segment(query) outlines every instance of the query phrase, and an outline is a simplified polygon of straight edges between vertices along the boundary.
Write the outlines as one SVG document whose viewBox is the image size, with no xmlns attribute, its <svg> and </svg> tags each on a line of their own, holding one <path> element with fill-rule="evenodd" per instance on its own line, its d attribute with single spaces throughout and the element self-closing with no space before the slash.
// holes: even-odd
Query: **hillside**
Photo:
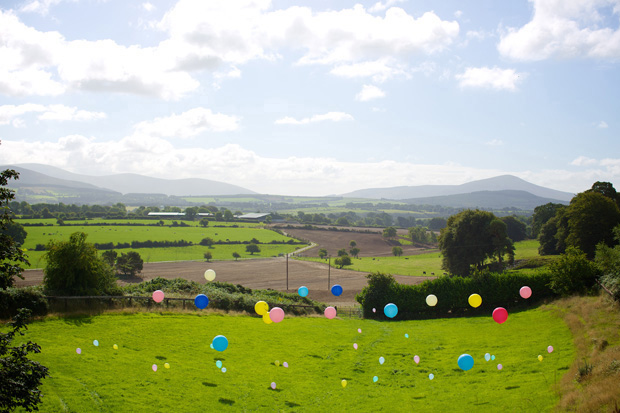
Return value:
<svg viewBox="0 0 620 413">
<path fill-rule="evenodd" d="M 537 196 L 525 191 L 511 190 L 500 190 L 498 191 L 479 191 L 462 194 L 431 197 L 416 198 L 404 200 L 404 202 L 416 205 L 440 205 L 445 207 L 462 208 L 482 208 L 491 209 L 516 208 L 523 210 L 532 210 L 536 207 L 550 202 L 567 204 L 567 202 L 556 199 L 546 198 Z"/>
</svg>

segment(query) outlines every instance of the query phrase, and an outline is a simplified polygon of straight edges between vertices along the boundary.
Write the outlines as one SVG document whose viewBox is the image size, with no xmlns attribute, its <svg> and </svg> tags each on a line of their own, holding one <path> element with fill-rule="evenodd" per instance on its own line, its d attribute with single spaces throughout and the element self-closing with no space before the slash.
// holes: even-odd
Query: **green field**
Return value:
<svg viewBox="0 0 620 413">
<path fill-rule="evenodd" d="M 51 376 L 44 380 L 41 411 L 104 412 L 167 411 L 199 412 L 208 411 L 298 411 L 305 412 L 386 411 L 462 411 L 466 412 L 527 411 L 549 411 L 558 399 L 552 389 L 573 361 L 575 352 L 569 330 L 551 311 L 539 308 L 510 315 L 508 321 L 500 325 L 488 317 L 392 322 L 351 319 L 327 319 L 323 317 L 285 318 L 282 323 L 266 325 L 260 318 L 217 314 L 198 315 L 173 313 L 113 314 L 79 318 L 54 318 L 32 323 L 23 339 L 36 342 L 42 346 L 42 353 L 33 357 L 50 369 Z M 223 353 L 212 350 L 209 345 L 216 335 L 226 335 L 230 345 Z M 462 371 L 457 364 L 457 358 L 464 353 L 472 355 L 476 364 L 470 371 Z M 496 358 L 488 363 L 483 356 L 488 352 Z M 225 372 L 216 367 L 217 360 L 222 362 Z M 420 356 L 420 364 L 414 362 L 414 355 Z M 546 350 L 551 344 L 555 350 L 551 353 Z M 380 357 L 386 358 L 383 366 L 379 362 Z M 275 391 L 269 386 L 276 382 Z"/>
</svg>

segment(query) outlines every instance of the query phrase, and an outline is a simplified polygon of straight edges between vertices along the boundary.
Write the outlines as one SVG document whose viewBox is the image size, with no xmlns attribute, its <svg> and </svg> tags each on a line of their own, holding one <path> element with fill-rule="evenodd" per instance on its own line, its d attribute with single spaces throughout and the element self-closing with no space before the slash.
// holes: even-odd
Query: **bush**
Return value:
<svg viewBox="0 0 620 413">
<path fill-rule="evenodd" d="M 9 319 L 15 316 L 20 308 L 26 308 L 30 310 L 34 316 L 42 316 L 48 314 L 48 304 L 40 289 L 28 287 L 30 288 L 14 288 L 0 289 L 0 319 Z"/>
<path fill-rule="evenodd" d="M 566 296 L 573 294 L 580 294 L 587 293 L 595 284 L 596 280 L 599 275 L 599 271 L 595 264 L 587 259 L 586 254 L 574 247 L 569 247 L 563 255 L 557 260 L 551 263 L 549 267 L 550 281 L 550 287 L 557 295 Z"/>
</svg>

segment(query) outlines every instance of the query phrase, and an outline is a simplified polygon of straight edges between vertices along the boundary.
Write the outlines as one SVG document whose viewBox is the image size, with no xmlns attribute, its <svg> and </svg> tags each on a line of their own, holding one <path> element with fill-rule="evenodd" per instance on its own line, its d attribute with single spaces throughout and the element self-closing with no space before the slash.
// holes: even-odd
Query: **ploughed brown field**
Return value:
<svg viewBox="0 0 620 413">
<path fill-rule="evenodd" d="M 255 289 L 273 289 L 282 291 L 295 292 L 302 284 L 310 289 L 309 298 L 334 305 L 355 305 L 355 295 L 365 287 L 367 273 L 333 268 L 329 269 L 327 263 L 310 262 L 291 259 L 287 260 L 283 257 L 234 261 L 217 261 L 208 263 L 203 261 L 145 263 L 140 278 L 119 281 L 120 285 L 160 277 L 171 279 L 180 278 L 205 283 L 204 270 L 213 269 L 217 275 L 216 281 L 238 284 Z M 317 246 L 301 253 L 306 256 L 317 256 L 319 248 L 326 248 L 331 255 L 335 257 L 338 249 L 343 248 L 350 249 L 349 242 L 355 240 L 360 251 L 360 256 L 391 256 L 392 245 L 382 238 L 380 230 L 376 229 L 376 234 L 296 229 L 282 229 L 288 234 L 314 242 Z M 23 273 L 25 280 L 17 279 L 17 286 L 37 285 L 43 282 L 43 270 L 27 270 Z M 394 275 L 395 279 L 401 284 L 418 284 L 430 278 Z M 343 294 L 338 297 L 333 296 L 328 288 L 328 281 L 329 285 L 340 284 L 343 288 Z M 402 245 L 404 256 L 423 252 L 424 250 L 410 246 Z M 288 290 L 287 287 L 287 266 L 288 268 Z"/>
</svg>

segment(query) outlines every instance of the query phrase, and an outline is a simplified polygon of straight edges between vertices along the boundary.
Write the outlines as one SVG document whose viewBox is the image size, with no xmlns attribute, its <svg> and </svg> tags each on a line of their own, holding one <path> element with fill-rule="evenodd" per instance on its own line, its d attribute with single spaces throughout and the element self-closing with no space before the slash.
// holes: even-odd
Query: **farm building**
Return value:
<svg viewBox="0 0 620 413">
<path fill-rule="evenodd" d="M 186 213 L 178 212 L 149 212 L 148 215 L 150 217 L 184 217 Z"/>
<path fill-rule="evenodd" d="M 265 221 L 267 217 L 271 215 L 270 213 L 247 213 L 249 214 L 245 214 L 235 217 L 238 219 L 242 220 L 259 222 L 263 222 Z"/>
</svg>

